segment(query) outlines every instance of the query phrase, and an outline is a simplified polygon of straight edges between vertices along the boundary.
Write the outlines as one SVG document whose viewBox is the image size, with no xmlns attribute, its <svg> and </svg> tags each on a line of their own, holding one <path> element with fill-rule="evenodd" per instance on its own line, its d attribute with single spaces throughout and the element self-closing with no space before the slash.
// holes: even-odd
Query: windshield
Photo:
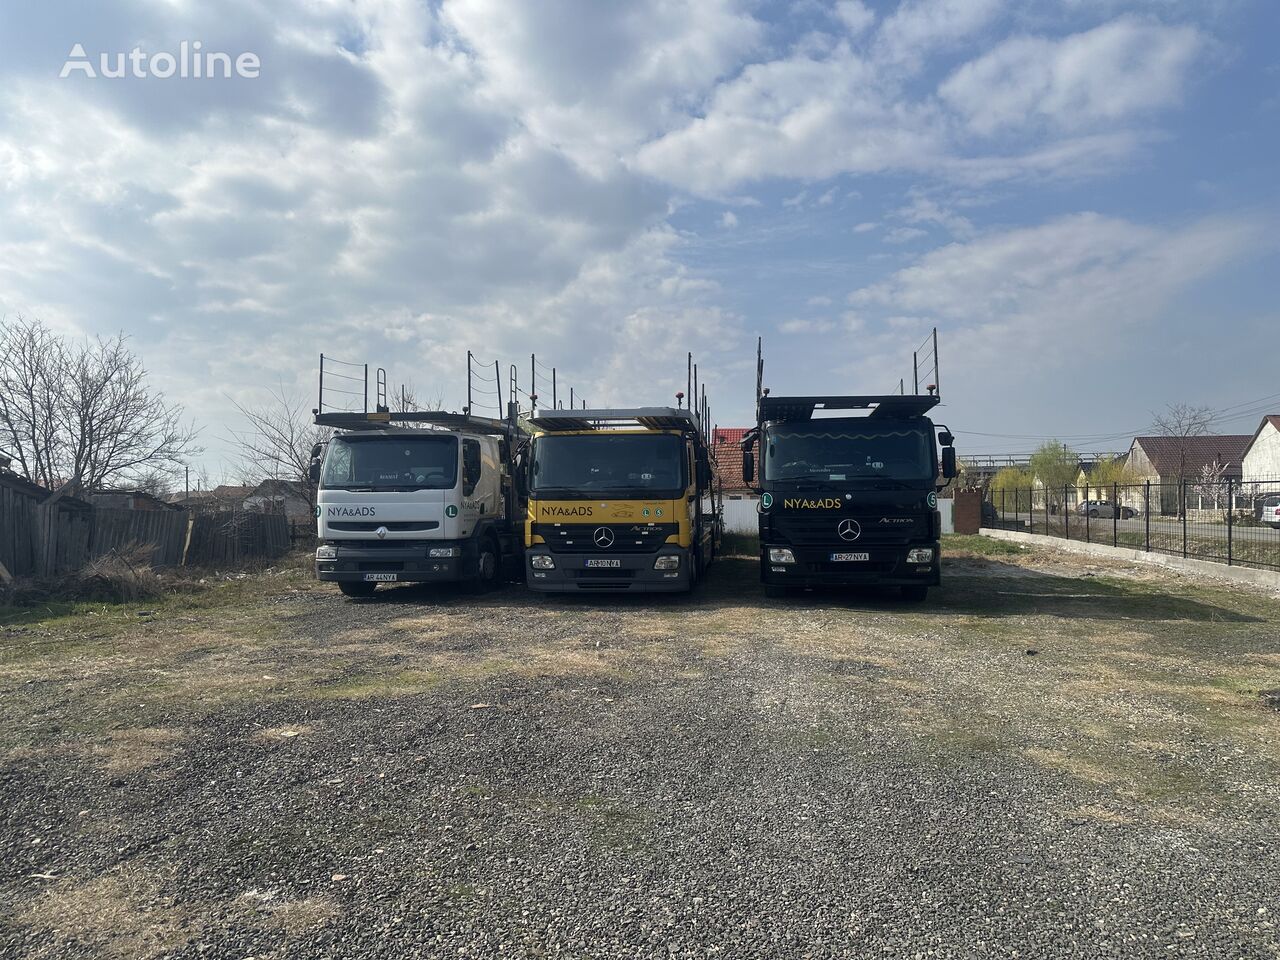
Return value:
<svg viewBox="0 0 1280 960">
<path fill-rule="evenodd" d="M 824 420 L 777 424 L 767 428 L 764 462 L 762 466 L 762 478 L 772 481 L 801 480 L 838 481 L 872 478 L 882 478 L 903 481 L 933 481 L 935 477 L 931 430 L 910 424 L 874 424 L 862 419 L 850 420 Z"/>
<path fill-rule="evenodd" d="M 457 470 L 457 438 L 451 435 L 434 437 L 339 437 L 329 442 L 320 485 L 325 488 L 367 489 L 373 490 L 451 489 L 455 485 Z"/>
<path fill-rule="evenodd" d="M 532 489 L 538 492 L 557 491 L 574 492 L 634 491 L 639 492 L 682 490 L 685 486 L 684 445 L 681 437 L 669 434 L 631 435 L 572 436 L 542 436 L 535 439 L 532 469 Z"/>
</svg>

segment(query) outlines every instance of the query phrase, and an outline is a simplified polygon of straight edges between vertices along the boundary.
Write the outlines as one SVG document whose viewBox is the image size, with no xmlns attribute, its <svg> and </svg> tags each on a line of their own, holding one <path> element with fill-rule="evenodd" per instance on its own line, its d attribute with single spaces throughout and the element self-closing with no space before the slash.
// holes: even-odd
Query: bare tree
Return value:
<svg viewBox="0 0 1280 960">
<path fill-rule="evenodd" d="M 0 425 L 6 439 L 5 447 L 13 455 L 18 472 L 32 481 L 50 488 L 60 482 L 58 461 L 62 439 L 59 435 L 58 399 L 56 387 L 65 364 L 65 345 L 40 323 L 21 316 L 0 326 Z"/>
<path fill-rule="evenodd" d="M 1183 403 L 1169 404 L 1162 414 L 1153 413 L 1153 429 L 1158 436 L 1185 438 L 1208 435 L 1216 416 L 1208 406 L 1194 406 Z"/>
<path fill-rule="evenodd" d="M 195 427 L 182 422 L 182 409 L 148 386 L 146 369 L 123 335 L 78 342 L 57 336 L 37 320 L 18 319 L 0 328 L 0 431 L 13 451 L 21 472 L 31 480 L 51 488 L 68 485 L 71 490 L 92 489 L 129 480 L 159 470 L 176 470 L 181 459 L 197 451 Z"/>
<path fill-rule="evenodd" d="M 309 478 L 312 448 L 318 443 L 325 443 L 331 435 L 331 430 L 316 425 L 307 404 L 281 387 L 274 391 L 266 403 L 254 407 L 232 401 L 245 423 L 243 429 L 233 432 L 231 441 L 239 451 L 238 472 L 247 483 L 255 483 L 264 479 L 286 480 L 297 483 L 310 506 L 315 505 L 315 489 Z"/>
<path fill-rule="evenodd" d="M 392 412 L 403 413 L 426 411 L 436 411 L 443 409 L 443 395 L 439 393 L 431 397 L 419 398 L 419 392 L 413 384 L 402 384 L 398 390 L 389 398 L 389 406 Z"/>
<path fill-rule="evenodd" d="M 1186 512 L 1187 454 L 1185 441 L 1189 438 L 1208 435 L 1216 416 L 1208 406 L 1194 406 L 1183 403 L 1169 404 L 1162 414 L 1153 414 L 1153 428 L 1159 436 L 1178 439 L 1179 462 L 1177 479 L 1178 485 L 1178 515 L 1184 517 Z"/>
</svg>

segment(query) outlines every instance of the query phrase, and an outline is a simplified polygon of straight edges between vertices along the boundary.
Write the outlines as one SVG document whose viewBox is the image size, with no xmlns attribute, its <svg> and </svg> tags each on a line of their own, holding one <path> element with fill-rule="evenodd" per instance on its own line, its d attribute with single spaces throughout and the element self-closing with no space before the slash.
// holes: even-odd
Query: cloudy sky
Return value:
<svg viewBox="0 0 1280 960">
<path fill-rule="evenodd" d="M 0 8 L 0 313 L 34 315 L 66 331 L 129 333 L 162 387 L 204 424 L 211 464 L 224 457 L 233 399 L 250 402 L 278 383 L 311 401 L 318 353 L 377 364 L 452 407 L 462 402 L 465 351 L 519 365 L 524 389 L 531 351 L 593 403 L 662 403 L 684 384 L 684 352 L 697 353 L 720 424 L 746 424 L 751 413 L 755 336 L 766 340 L 766 381 L 775 392 L 885 392 L 910 372 L 911 349 L 939 326 L 945 415 L 968 453 L 1025 450 L 1040 436 L 1077 437 L 1084 448 L 1118 449 L 1166 403 L 1182 400 L 1242 412 L 1224 428 L 1252 430 L 1255 400 L 1277 393 L 1280 74 L 1274 43 L 1280 12 L 1271 0 L 848 0 L 821 2 L 520 0 L 48 1 Z M 182 40 L 261 60 L 256 79 L 58 78 L 74 43 L 89 55 L 177 51 Z"/>
</svg>

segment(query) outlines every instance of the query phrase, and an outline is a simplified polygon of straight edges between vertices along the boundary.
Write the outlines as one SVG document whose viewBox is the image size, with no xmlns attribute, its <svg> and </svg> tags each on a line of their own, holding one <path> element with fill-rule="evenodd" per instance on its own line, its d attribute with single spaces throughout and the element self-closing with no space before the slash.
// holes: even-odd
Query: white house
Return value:
<svg viewBox="0 0 1280 960">
<path fill-rule="evenodd" d="M 1263 419 L 1248 445 L 1242 460 L 1242 484 L 1245 490 L 1256 494 L 1280 489 L 1280 415 L 1268 415 Z"/>
</svg>

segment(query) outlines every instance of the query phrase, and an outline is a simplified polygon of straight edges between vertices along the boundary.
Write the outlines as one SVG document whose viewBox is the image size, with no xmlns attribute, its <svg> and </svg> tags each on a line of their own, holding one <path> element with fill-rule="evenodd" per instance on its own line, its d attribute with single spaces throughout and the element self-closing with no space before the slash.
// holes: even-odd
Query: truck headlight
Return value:
<svg viewBox="0 0 1280 960">
<path fill-rule="evenodd" d="M 909 550 L 906 559 L 907 563 L 924 564 L 928 564 L 933 562 L 934 556 L 934 550 L 931 548 L 914 548 Z"/>
<path fill-rule="evenodd" d="M 533 555 L 531 558 L 531 565 L 533 569 L 540 570 L 550 570 L 555 568 L 555 563 L 553 557 L 546 555 Z"/>
<path fill-rule="evenodd" d="M 796 561 L 793 551 L 788 548 L 769 548 L 769 559 L 771 563 L 788 564 L 794 564 Z"/>
<path fill-rule="evenodd" d="M 316 547 L 315 558 L 318 560 L 329 560 L 336 559 L 337 553 L 336 546 L 328 544 L 323 544 Z"/>
<path fill-rule="evenodd" d="M 428 550 L 428 558 L 451 558 L 460 555 L 460 548 L 454 547 L 433 547 Z"/>
<path fill-rule="evenodd" d="M 655 559 L 653 570 L 674 570 L 679 568 L 681 558 L 677 555 L 670 556 L 661 556 Z"/>
</svg>

